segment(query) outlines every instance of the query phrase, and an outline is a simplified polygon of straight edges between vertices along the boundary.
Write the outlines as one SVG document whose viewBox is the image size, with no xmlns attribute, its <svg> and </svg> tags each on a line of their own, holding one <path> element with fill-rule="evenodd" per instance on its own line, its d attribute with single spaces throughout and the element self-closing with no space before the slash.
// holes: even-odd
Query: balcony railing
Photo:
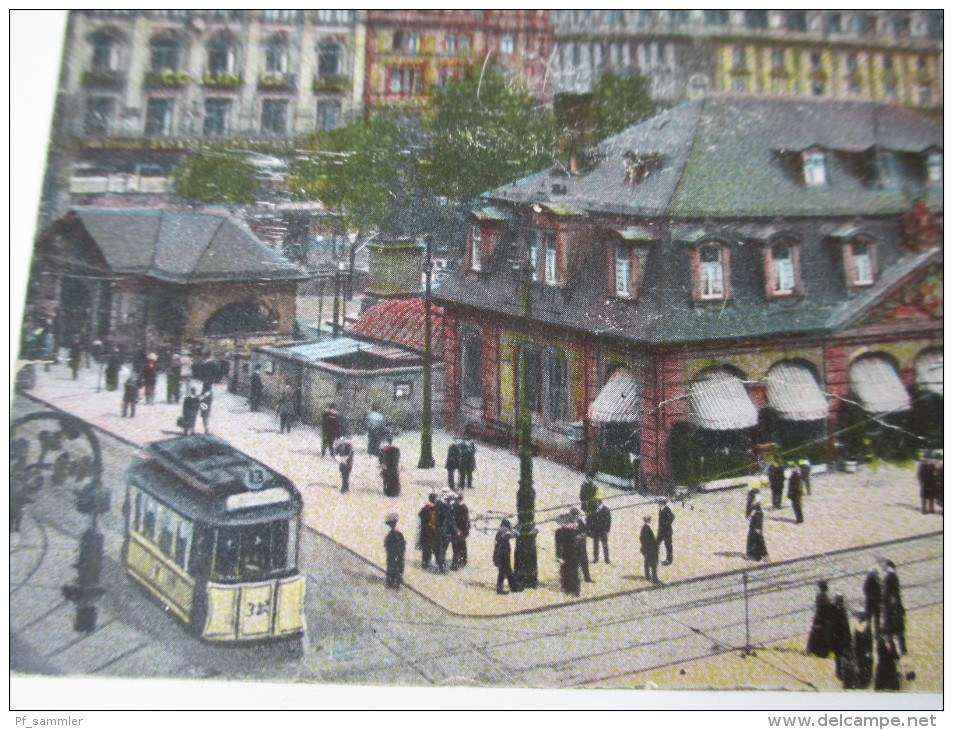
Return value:
<svg viewBox="0 0 953 730">
<path fill-rule="evenodd" d="M 141 176 L 122 173 L 88 176 L 72 176 L 69 180 L 69 192 L 74 195 L 116 193 L 167 194 L 173 190 L 174 178 L 164 176 L 160 177 Z"/>
<path fill-rule="evenodd" d="M 338 93 L 346 90 L 348 85 L 348 81 L 347 77 L 341 76 L 333 77 L 314 77 L 312 86 L 314 93 Z"/>
<path fill-rule="evenodd" d="M 295 79 L 295 75 L 279 73 L 264 73 L 259 78 L 258 85 L 260 90 L 289 91 L 296 89 Z"/>
<path fill-rule="evenodd" d="M 89 70 L 82 73 L 81 82 L 83 86 L 102 88 L 120 86 L 123 80 L 123 73 L 113 70 Z"/>
<path fill-rule="evenodd" d="M 202 81 L 203 85 L 208 87 L 223 88 L 234 88 L 242 85 L 242 79 L 240 74 L 230 73 L 214 73 L 210 72 L 204 74 Z"/>
<path fill-rule="evenodd" d="M 149 88 L 180 88 L 192 82 L 192 78 L 187 73 L 183 72 L 168 70 L 147 72 L 145 79 L 145 85 Z"/>
</svg>

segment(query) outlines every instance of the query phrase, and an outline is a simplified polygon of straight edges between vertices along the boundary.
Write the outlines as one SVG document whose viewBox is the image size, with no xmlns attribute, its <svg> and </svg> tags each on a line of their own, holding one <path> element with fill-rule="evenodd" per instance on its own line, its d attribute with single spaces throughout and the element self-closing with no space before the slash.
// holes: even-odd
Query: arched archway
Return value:
<svg viewBox="0 0 953 730">
<path fill-rule="evenodd" d="M 816 366 L 805 359 L 792 358 L 778 361 L 771 366 L 765 377 L 768 406 L 764 413 L 770 436 L 769 441 L 776 445 L 785 461 L 798 461 L 806 459 L 813 463 L 825 463 L 829 458 L 827 442 L 827 430 L 828 402 Z"/>
<path fill-rule="evenodd" d="M 203 331 L 206 336 L 225 336 L 237 333 L 272 332 L 276 330 L 278 325 L 277 316 L 259 303 L 252 301 L 246 300 L 228 304 L 220 308 L 206 320 Z"/>
</svg>

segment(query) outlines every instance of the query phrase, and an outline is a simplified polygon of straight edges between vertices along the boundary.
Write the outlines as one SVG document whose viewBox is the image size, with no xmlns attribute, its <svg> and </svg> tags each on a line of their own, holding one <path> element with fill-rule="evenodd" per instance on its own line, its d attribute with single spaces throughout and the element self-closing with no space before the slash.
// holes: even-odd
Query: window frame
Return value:
<svg viewBox="0 0 953 730">
<path fill-rule="evenodd" d="M 208 136 L 227 135 L 230 131 L 230 116 L 232 100 L 228 98 L 206 98 L 204 101 L 203 136 Z M 213 108 L 222 110 L 220 129 L 210 129 L 209 121 L 212 117 L 209 112 Z"/>
<path fill-rule="evenodd" d="M 146 103 L 144 126 L 144 135 L 151 137 L 166 137 L 173 134 L 175 107 L 174 99 L 167 97 L 148 97 Z M 157 112 L 162 115 L 159 119 Z"/>
<path fill-rule="evenodd" d="M 110 135 L 115 112 L 116 98 L 111 96 L 95 96 L 87 98 L 84 110 L 84 133 L 88 135 Z"/>
<path fill-rule="evenodd" d="M 727 243 L 718 239 L 706 239 L 691 249 L 691 264 L 694 301 L 703 302 L 717 302 L 726 301 L 731 298 L 730 271 L 730 249 Z M 715 270 L 712 264 L 718 264 L 720 271 L 721 292 L 706 293 L 706 285 L 714 280 L 708 273 Z M 716 263 L 703 261 L 703 250 L 712 249 L 718 251 L 719 259 Z"/>
<path fill-rule="evenodd" d="M 317 52 L 317 77 L 323 79 L 328 79 L 339 78 L 342 74 L 342 49 L 341 44 L 329 42 L 318 43 Z M 332 73 L 323 67 L 329 57 L 334 59 L 334 69 Z"/>
<path fill-rule="evenodd" d="M 845 274 L 847 283 L 850 288 L 866 288 L 876 283 L 877 277 L 877 251 L 876 242 L 869 238 L 862 236 L 856 236 L 851 238 L 844 243 Z M 858 268 L 858 263 L 866 259 L 866 277 L 861 277 Z M 865 246 L 864 256 L 859 256 L 854 246 L 860 245 Z"/>
<path fill-rule="evenodd" d="M 282 135 L 288 133 L 289 111 L 289 102 L 283 99 L 266 98 L 262 100 L 261 115 L 261 125 L 260 129 L 263 134 L 276 135 Z M 280 114 L 276 117 L 274 112 L 280 109 Z M 280 118 L 280 126 L 274 123 Z"/>
<path fill-rule="evenodd" d="M 943 181 L 943 156 L 941 152 L 934 150 L 927 153 L 925 162 L 926 172 L 926 184 L 931 186 L 936 185 L 941 185 Z"/>
<path fill-rule="evenodd" d="M 471 224 L 470 231 L 469 254 L 468 262 L 470 271 L 479 272 L 482 270 L 483 246 L 483 241 L 482 228 L 479 222 L 475 222 Z"/>
<path fill-rule="evenodd" d="M 819 188 L 827 186 L 827 156 L 824 150 L 817 148 L 811 148 L 804 150 L 801 154 L 804 187 Z"/>
<path fill-rule="evenodd" d="M 633 245 L 622 242 L 618 242 L 610 246 L 610 273 L 609 290 L 616 299 L 635 300 L 639 297 L 639 275 L 640 258 L 643 254 L 641 249 Z M 621 289 L 619 285 L 620 271 L 625 271 L 628 285 L 627 290 Z"/>
<path fill-rule="evenodd" d="M 796 240 L 782 235 L 765 243 L 764 250 L 765 293 L 769 299 L 775 299 L 798 296 L 803 292 L 800 267 L 800 249 L 799 244 Z M 789 270 L 791 286 L 787 288 L 781 288 L 781 278 L 779 274 L 779 261 L 785 260 L 778 258 L 777 253 L 780 249 L 786 250 L 789 255 L 786 266 Z"/>
</svg>

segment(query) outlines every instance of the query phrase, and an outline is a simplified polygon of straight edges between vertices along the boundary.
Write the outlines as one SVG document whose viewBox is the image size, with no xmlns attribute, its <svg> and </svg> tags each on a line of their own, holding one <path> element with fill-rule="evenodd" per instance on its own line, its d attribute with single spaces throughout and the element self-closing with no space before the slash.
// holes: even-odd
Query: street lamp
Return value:
<svg viewBox="0 0 953 730">
<path fill-rule="evenodd" d="M 531 333 L 530 308 L 533 268 L 529 254 L 529 243 L 527 238 L 519 261 L 513 263 L 519 274 L 520 294 L 520 314 L 524 330 L 521 340 L 518 361 L 519 395 L 517 406 L 517 423 L 518 453 L 520 464 L 520 475 L 517 496 L 517 531 L 514 560 L 514 569 L 524 587 L 535 588 L 538 584 L 538 568 L 536 544 L 535 512 L 535 491 L 533 486 L 532 427 L 530 402 L 531 376 L 529 364 Z"/>
<path fill-rule="evenodd" d="M 420 454 L 418 468 L 425 469 L 433 468 L 435 464 L 432 452 L 432 427 L 431 423 L 432 397 L 431 391 L 432 387 L 431 314 L 431 280 L 432 276 L 431 237 L 426 236 L 426 258 L 424 266 L 425 278 L 424 317 L 424 356 L 423 379 L 422 385 L 423 395 Z"/>
</svg>

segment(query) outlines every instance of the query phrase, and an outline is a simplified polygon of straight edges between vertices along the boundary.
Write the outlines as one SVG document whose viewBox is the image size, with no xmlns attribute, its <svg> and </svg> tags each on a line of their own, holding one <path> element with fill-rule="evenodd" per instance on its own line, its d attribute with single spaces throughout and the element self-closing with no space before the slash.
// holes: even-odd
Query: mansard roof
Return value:
<svg viewBox="0 0 953 730">
<path fill-rule="evenodd" d="M 902 212 L 909 208 L 911 188 L 933 209 L 942 208 L 942 186 L 923 186 L 921 181 L 907 178 L 892 186 L 875 185 L 863 171 L 862 157 L 875 149 L 906 158 L 943 147 L 943 130 L 908 110 L 870 101 L 832 101 L 801 97 L 787 99 L 727 94 L 714 94 L 681 104 L 605 140 L 596 150 L 594 167 L 584 174 L 568 177 L 562 171 L 537 173 L 488 193 L 489 200 L 557 206 L 584 211 L 645 216 L 702 217 L 853 215 L 878 215 Z M 827 185 L 807 187 L 794 158 L 802 151 L 814 148 L 832 153 L 827 156 Z M 645 163 L 648 173 L 636 182 L 626 181 L 626 166 Z"/>
</svg>

